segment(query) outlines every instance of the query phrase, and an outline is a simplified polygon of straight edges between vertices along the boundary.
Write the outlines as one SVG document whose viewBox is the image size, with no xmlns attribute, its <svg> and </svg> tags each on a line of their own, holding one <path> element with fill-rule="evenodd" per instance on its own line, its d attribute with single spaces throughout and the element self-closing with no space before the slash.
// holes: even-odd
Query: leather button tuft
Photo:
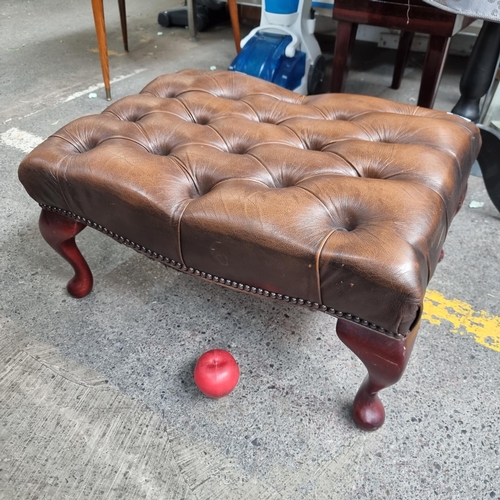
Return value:
<svg viewBox="0 0 500 500">
<path fill-rule="evenodd" d="M 133 123 L 138 122 L 144 117 L 144 114 L 143 113 L 139 113 L 135 112 L 137 113 L 132 113 L 127 116 L 121 117 L 122 121 L 126 121 L 131 122 Z M 141 110 L 136 110 L 139 111 Z"/>
<path fill-rule="evenodd" d="M 244 145 L 236 145 L 231 148 L 228 148 L 228 152 L 231 154 L 239 155 L 243 155 L 247 154 L 248 150 Z"/>
<path fill-rule="evenodd" d="M 90 151 L 96 148 L 99 144 L 99 139 L 96 137 L 90 137 L 92 138 L 87 138 L 82 140 L 76 147 L 77 147 L 78 153 L 85 153 Z"/>
<path fill-rule="evenodd" d="M 150 148 L 150 153 L 155 155 L 162 156 L 168 156 L 172 153 L 172 149 L 169 145 L 165 144 L 163 145 L 151 145 Z"/>
<path fill-rule="evenodd" d="M 261 123 L 274 124 L 272 125 L 276 124 L 276 120 L 274 118 L 266 117 L 259 117 L 259 122 Z"/>
<path fill-rule="evenodd" d="M 210 117 L 206 116 L 194 116 L 194 121 L 196 124 L 203 125 L 208 125 L 210 122 Z"/>
</svg>

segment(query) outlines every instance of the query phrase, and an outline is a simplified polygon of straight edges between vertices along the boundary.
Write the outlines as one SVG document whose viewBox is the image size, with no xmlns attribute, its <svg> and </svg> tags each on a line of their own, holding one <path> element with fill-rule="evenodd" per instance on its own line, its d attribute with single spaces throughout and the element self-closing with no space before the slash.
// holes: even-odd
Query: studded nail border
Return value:
<svg viewBox="0 0 500 500">
<path fill-rule="evenodd" d="M 45 210 L 63 215 L 97 230 L 111 237 L 118 242 L 152 259 L 160 262 L 164 265 L 182 272 L 193 275 L 229 288 L 272 299 L 281 300 L 296 305 L 302 306 L 321 311 L 333 316 L 357 323 L 378 332 L 395 339 L 402 340 L 406 337 L 403 334 L 391 332 L 377 325 L 352 314 L 340 311 L 322 304 L 300 298 L 292 297 L 234 281 L 213 275 L 199 270 L 192 267 L 187 267 L 181 263 L 157 253 L 109 230 L 101 225 L 66 210 L 41 203 L 39 203 L 40 207 Z"/>
</svg>

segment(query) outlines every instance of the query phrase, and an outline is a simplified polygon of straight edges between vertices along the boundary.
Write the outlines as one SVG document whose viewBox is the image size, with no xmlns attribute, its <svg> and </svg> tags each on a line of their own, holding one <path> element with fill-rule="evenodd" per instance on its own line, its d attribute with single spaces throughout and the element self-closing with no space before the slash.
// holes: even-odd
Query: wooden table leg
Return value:
<svg viewBox="0 0 500 500">
<path fill-rule="evenodd" d="M 239 54 L 241 50 L 241 37 L 239 21 L 238 13 L 237 0 L 228 0 L 228 7 L 230 15 L 233 34 L 234 41 L 236 49 L 237 54 Z"/>
<path fill-rule="evenodd" d="M 338 21 L 337 38 L 335 44 L 331 83 L 331 92 L 344 92 L 350 63 L 350 53 L 355 41 L 358 25 L 359 24 L 343 21 Z"/>
<path fill-rule="evenodd" d="M 98 44 L 100 58 L 105 90 L 106 92 L 106 99 L 111 101 L 111 96 L 109 72 L 109 68 L 107 44 L 104 15 L 103 0 L 92 0 L 92 7 L 94 18 L 95 27 Z"/>
<path fill-rule="evenodd" d="M 401 31 L 398 46 L 391 87 L 393 89 L 399 89 L 400 87 L 411 49 L 412 42 L 414 37 L 414 32 L 405 31 Z"/>
<path fill-rule="evenodd" d="M 451 37 L 437 36 L 431 35 L 428 44 L 427 53 L 425 59 L 417 105 L 423 107 L 432 108 L 434 103 L 449 48 Z"/>
<path fill-rule="evenodd" d="M 126 19 L 126 11 L 125 0 L 118 0 L 119 9 L 121 26 L 122 36 L 124 45 L 124 49 L 127 53 L 129 51 L 128 44 L 127 22 Z"/>
</svg>

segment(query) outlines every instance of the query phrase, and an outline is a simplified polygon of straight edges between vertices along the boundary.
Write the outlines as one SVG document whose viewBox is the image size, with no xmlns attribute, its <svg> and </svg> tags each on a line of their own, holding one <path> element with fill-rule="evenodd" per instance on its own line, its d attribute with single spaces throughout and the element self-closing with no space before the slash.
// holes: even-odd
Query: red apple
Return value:
<svg viewBox="0 0 500 500">
<path fill-rule="evenodd" d="M 204 395 L 214 398 L 219 398 L 228 395 L 237 385 L 239 378 L 239 368 L 233 356 L 227 351 L 219 349 L 215 349 L 204 353 L 197 361 L 194 371 L 194 379 L 197 386 Z"/>
</svg>

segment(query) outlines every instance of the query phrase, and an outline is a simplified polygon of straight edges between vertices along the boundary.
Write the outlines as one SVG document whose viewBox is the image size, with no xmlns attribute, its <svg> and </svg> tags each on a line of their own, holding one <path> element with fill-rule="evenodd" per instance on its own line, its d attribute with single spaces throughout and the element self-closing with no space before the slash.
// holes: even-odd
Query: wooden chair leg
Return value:
<svg viewBox="0 0 500 500">
<path fill-rule="evenodd" d="M 100 58 L 106 96 L 106 100 L 111 100 L 108 54 L 104 15 L 103 0 L 92 0 L 92 5 L 95 27 L 97 38 Z"/>
<path fill-rule="evenodd" d="M 92 274 L 88 265 L 75 243 L 75 236 L 87 226 L 57 213 L 46 210 L 42 210 L 39 221 L 40 232 L 47 243 L 73 267 L 75 274 L 73 278 L 68 282 L 67 287 L 68 293 L 76 298 L 81 298 L 89 294 L 92 289 L 93 283 L 93 279 Z"/>
<path fill-rule="evenodd" d="M 451 39 L 450 37 L 434 36 L 430 36 L 429 42 L 422 75 L 419 95 L 417 104 L 423 107 L 432 108 L 434 103 L 440 81 L 448 52 Z"/>
<path fill-rule="evenodd" d="M 413 40 L 414 36 L 414 32 L 405 31 L 401 31 L 398 46 L 391 88 L 399 90 L 404 73 L 410 53 L 411 47 Z"/>
<path fill-rule="evenodd" d="M 241 50 L 241 37 L 239 19 L 238 13 L 237 0 L 228 0 L 228 7 L 231 21 L 233 36 L 237 54 L 239 54 Z"/>
<path fill-rule="evenodd" d="M 125 0 L 118 0 L 119 9 L 121 26 L 122 36 L 124 45 L 124 49 L 127 53 L 129 51 L 128 44 L 128 35 L 127 28 L 126 11 Z"/>
<path fill-rule="evenodd" d="M 340 21 L 338 23 L 333 62 L 331 84 L 331 92 L 342 92 L 344 91 L 350 64 L 350 53 L 355 40 L 358 25 L 355 23 Z"/>
<path fill-rule="evenodd" d="M 385 418 L 385 411 L 383 405 L 378 396 L 379 391 L 396 383 L 401 377 L 407 365 L 418 329 L 418 323 L 406 338 L 399 340 L 377 332 L 363 326 L 338 318 L 337 325 L 337 333 L 339 337 L 360 359 L 368 370 L 368 374 L 358 391 L 353 404 L 353 418 L 357 426 L 364 430 L 374 430 L 383 425 Z"/>
</svg>

